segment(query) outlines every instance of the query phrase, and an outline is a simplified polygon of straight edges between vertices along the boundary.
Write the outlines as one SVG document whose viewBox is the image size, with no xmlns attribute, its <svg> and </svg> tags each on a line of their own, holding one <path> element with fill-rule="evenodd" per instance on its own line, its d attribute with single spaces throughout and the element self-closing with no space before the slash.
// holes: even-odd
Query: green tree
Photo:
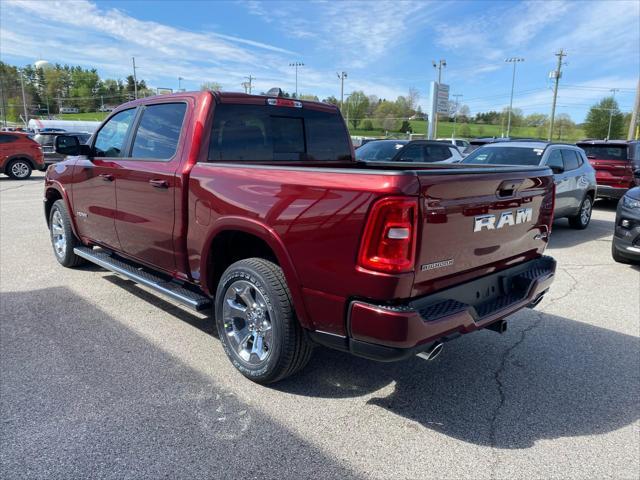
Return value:
<svg viewBox="0 0 640 480">
<path fill-rule="evenodd" d="M 307 101 L 314 101 L 318 102 L 319 100 L 318 96 L 311 94 L 301 94 L 299 97 L 300 100 Z"/>
<path fill-rule="evenodd" d="M 343 115 L 347 116 L 354 129 L 356 128 L 359 121 L 365 116 L 369 106 L 369 98 L 361 91 L 355 91 L 349 96 L 345 102 L 345 105 L 343 109 Z"/>
<path fill-rule="evenodd" d="M 366 131 L 370 131 L 374 129 L 373 122 L 370 120 L 372 119 L 365 119 L 361 121 L 360 126 L 361 129 Z"/>
<path fill-rule="evenodd" d="M 609 138 L 623 138 L 623 134 L 624 116 L 620 111 L 617 103 L 613 97 L 607 97 L 591 107 L 588 113 L 584 127 L 586 135 L 591 138 L 603 139 L 607 137 L 609 126 L 609 122 L 611 119 L 611 130 Z"/>
<path fill-rule="evenodd" d="M 459 135 L 463 137 L 467 138 L 471 137 L 471 131 L 470 127 L 468 123 L 462 123 L 461 127 L 460 125 Z"/>
<path fill-rule="evenodd" d="M 330 96 L 322 100 L 323 103 L 326 103 L 338 106 L 340 102 L 339 101 L 335 96 Z"/>
<path fill-rule="evenodd" d="M 401 125 L 399 108 L 397 102 L 392 102 L 385 100 L 381 100 L 377 106 L 374 113 L 375 122 L 377 127 L 389 131 L 398 131 Z"/>
<path fill-rule="evenodd" d="M 219 83 L 215 81 L 209 81 L 201 84 L 200 89 L 202 91 L 218 91 L 222 90 L 222 85 Z"/>
</svg>

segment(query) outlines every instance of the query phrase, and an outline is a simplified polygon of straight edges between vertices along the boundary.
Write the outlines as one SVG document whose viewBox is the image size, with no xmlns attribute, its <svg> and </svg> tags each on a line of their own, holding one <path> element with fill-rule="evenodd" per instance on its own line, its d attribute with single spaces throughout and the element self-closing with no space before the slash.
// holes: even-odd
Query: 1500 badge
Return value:
<svg viewBox="0 0 640 480">
<path fill-rule="evenodd" d="M 492 214 L 476 216 L 474 224 L 474 232 L 480 232 L 484 228 L 491 230 L 500 229 L 506 226 L 511 226 L 526 223 L 532 221 L 532 208 L 523 208 L 515 210 L 515 216 L 513 211 L 502 212 L 499 216 Z"/>
</svg>

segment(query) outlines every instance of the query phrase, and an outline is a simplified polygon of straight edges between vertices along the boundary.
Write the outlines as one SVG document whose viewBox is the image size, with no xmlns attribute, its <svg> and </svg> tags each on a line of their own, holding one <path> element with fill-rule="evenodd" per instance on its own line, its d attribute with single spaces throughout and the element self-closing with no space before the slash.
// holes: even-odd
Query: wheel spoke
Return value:
<svg viewBox="0 0 640 480">
<path fill-rule="evenodd" d="M 250 307 L 255 303 L 253 298 L 251 294 L 251 286 L 247 285 L 242 289 L 240 289 L 237 293 L 240 298 L 245 304 L 248 307 Z"/>
<path fill-rule="evenodd" d="M 247 316 L 247 307 L 241 305 L 236 302 L 235 299 L 230 298 L 226 299 L 226 303 L 225 307 L 226 307 L 225 317 L 229 316 L 234 317 L 238 317 L 246 320 Z"/>
<path fill-rule="evenodd" d="M 54 224 L 52 226 L 52 230 L 54 234 L 59 235 L 63 234 L 63 228 L 58 225 Z"/>
</svg>

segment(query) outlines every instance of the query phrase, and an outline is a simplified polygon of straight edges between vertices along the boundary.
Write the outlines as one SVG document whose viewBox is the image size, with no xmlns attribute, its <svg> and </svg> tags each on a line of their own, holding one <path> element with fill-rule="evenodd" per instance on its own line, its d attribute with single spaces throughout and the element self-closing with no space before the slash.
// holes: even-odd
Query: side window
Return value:
<svg viewBox="0 0 640 480">
<path fill-rule="evenodd" d="M 403 149 L 397 161 L 406 162 L 424 162 L 424 146 L 417 144 L 413 144 L 415 145 L 410 145 Z"/>
<path fill-rule="evenodd" d="M 578 159 L 574 150 L 562 149 L 561 152 L 564 162 L 566 172 L 572 170 L 579 168 Z"/>
<path fill-rule="evenodd" d="M 161 160 L 169 160 L 175 155 L 179 140 L 186 109 L 186 103 L 169 103 L 163 104 L 151 105 L 144 107 L 142 118 L 136 131 L 131 154 L 131 158 L 139 158 Z"/>
<path fill-rule="evenodd" d="M 554 167 L 564 169 L 564 162 L 561 154 L 559 149 L 556 149 L 552 150 L 547 161 L 547 166 L 552 167 Z"/>
<path fill-rule="evenodd" d="M 13 135 L 0 135 L 0 143 L 4 144 L 5 143 L 10 143 L 15 141 L 17 137 Z"/>
<path fill-rule="evenodd" d="M 431 162 L 435 162 L 445 160 L 451 158 L 452 155 L 449 147 L 444 145 L 425 145 L 426 157 L 426 161 Z"/>
<path fill-rule="evenodd" d="M 117 113 L 100 129 L 101 130 L 97 133 L 94 145 L 95 155 L 98 157 L 120 157 L 124 155 L 123 151 L 128 132 L 135 116 L 136 109 L 134 108 Z"/>
</svg>

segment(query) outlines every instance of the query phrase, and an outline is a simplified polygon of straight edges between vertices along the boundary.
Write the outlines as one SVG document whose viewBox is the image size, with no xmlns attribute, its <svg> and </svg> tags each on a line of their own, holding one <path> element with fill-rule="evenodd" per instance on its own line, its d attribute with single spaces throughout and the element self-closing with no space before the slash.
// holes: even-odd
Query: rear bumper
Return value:
<svg viewBox="0 0 640 480">
<path fill-rule="evenodd" d="M 527 306 L 537 304 L 552 283 L 555 274 L 556 262 L 552 257 L 542 257 L 427 296 L 411 300 L 401 305 L 385 306 L 358 300 L 351 302 L 348 312 L 348 338 L 333 336 L 329 338 L 318 333 L 311 334 L 312 338 L 325 345 L 349 351 L 354 354 L 375 360 L 386 361 L 401 360 L 427 349 L 436 341 L 447 341 L 467 333 L 487 327 L 507 316 Z"/>
<path fill-rule="evenodd" d="M 627 192 L 629 188 L 625 187 L 615 187 L 604 185 L 598 185 L 597 190 L 596 197 L 603 198 L 616 199 L 620 199 Z"/>
</svg>

